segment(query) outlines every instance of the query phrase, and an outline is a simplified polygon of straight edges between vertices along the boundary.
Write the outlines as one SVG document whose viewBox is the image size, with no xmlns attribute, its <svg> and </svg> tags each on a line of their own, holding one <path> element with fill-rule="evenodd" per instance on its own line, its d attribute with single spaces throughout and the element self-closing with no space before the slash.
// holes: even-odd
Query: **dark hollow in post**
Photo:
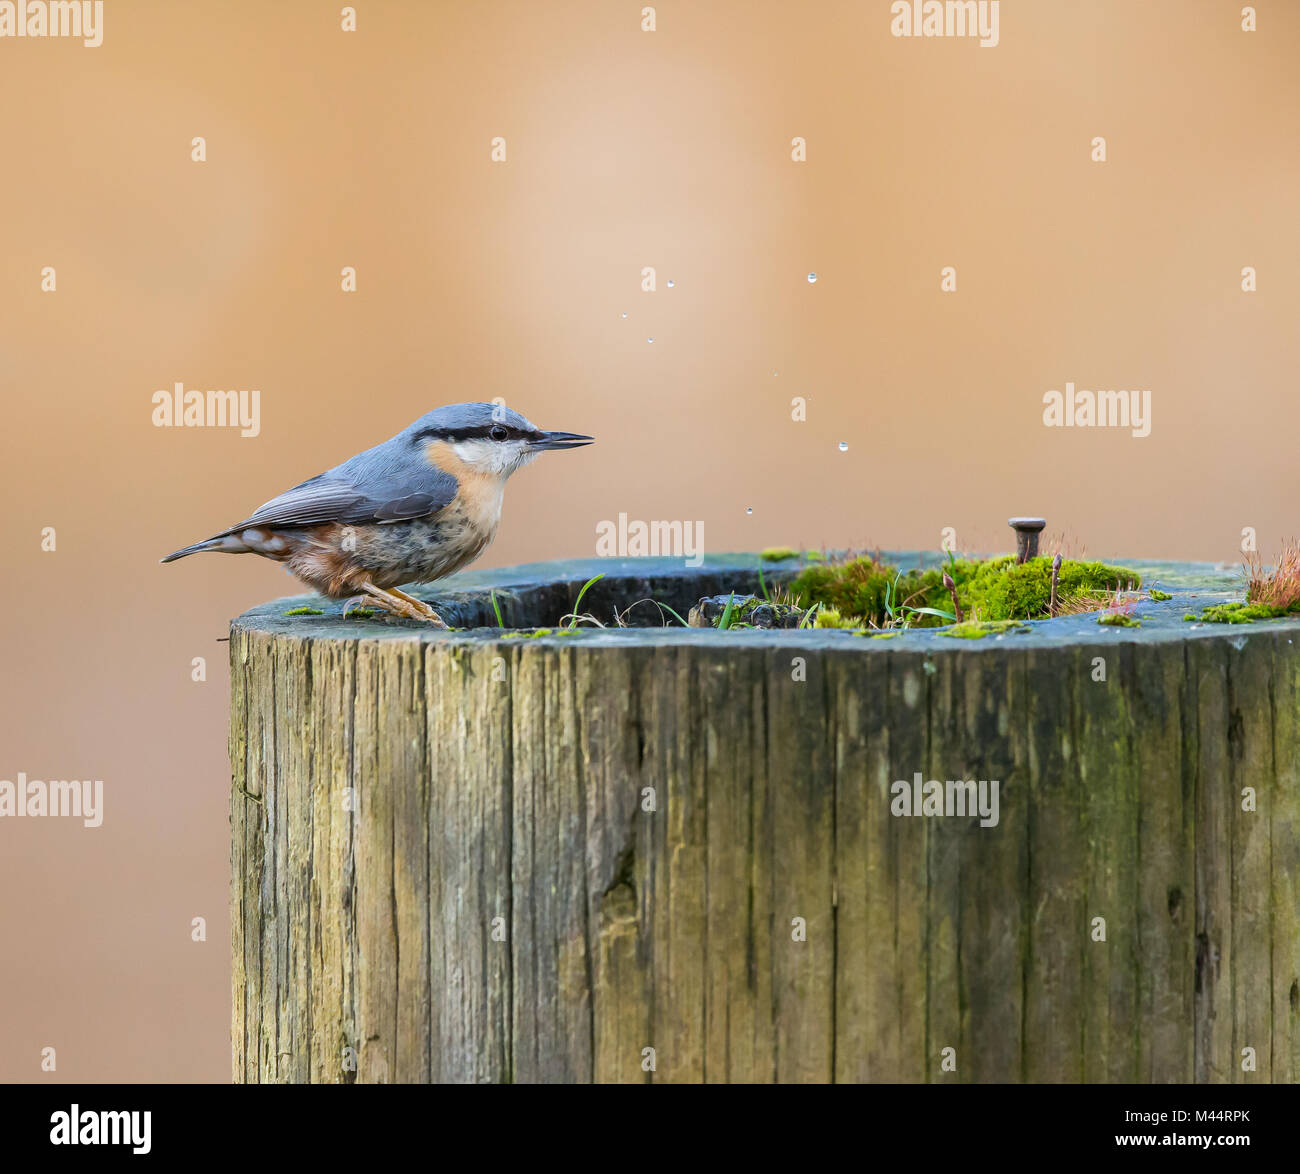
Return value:
<svg viewBox="0 0 1300 1174">
<path fill-rule="evenodd" d="M 1022 564 L 1038 555 L 1038 536 L 1045 526 L 1045 519 L 1030 517 L 1013 517 L 1008 520 L 1017 535 L 1017 562 Z"/>
</svg>

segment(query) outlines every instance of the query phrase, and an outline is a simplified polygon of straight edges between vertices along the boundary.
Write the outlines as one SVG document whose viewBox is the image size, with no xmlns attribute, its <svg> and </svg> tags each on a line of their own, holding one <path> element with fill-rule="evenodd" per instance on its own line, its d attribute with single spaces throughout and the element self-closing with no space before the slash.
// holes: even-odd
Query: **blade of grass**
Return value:
<svg viewBox="0 0 1300 1174">
<path fill-rule="evenodd" d="M 763 573 L 761 567 L 759 567 L 758 572 L 759 586 L 765 600 L 770 603 L 771 601 L 771 597 L 765 585 Z"/>
<path fill-rule="evenodd" d="M 588 590 L 595 582 L 604 577 L 604 573 L 600 573 L 586 582 L 581 589 L 575 601 L 573 609 L 573 616 L 568 626 L 568 630 L 574 630 L 577 625 L 580 606 L 583 598 Z"/>
<path fill-rule="evenodd" d="M 718 630 L 726 630 L 730 627 L 732 618 L 734 611 L 734 592 L 729 595 L 728 602 L 719 620 L 718 626 Z"/>
<path fill-rule="evenodd" d="M 907 607 L 903 609 L 905 612 L 932 615 L 937 617 L 946 619 L 952 622 L 956 622 L 956 618 L 955 614 L 938 609 L 926 606 L 919 607 Z"/>
<path fill-rule="evenodd" d="M 653 601 L 663 610 L 667 611 L 671 615 L 684 627 L 689 627 L 689 624 L 673 609 L 670 606 L 659 601 Z"/>
<path fill-rule="evenodd" d="M 821 608 L 821 603 L 817 602 L 805 612 L 799 623 L 799 628 L 804 629 L 810 626 Z"/>
<path fill-rule="evenodd" d="M 892 621 L 895 617 L 895 610 L 894 603 L 896 587 L 902 576 L 902 571 L 899 570 L 894 579 L 887 587 L 884 603 L 887 614 Z"/>
<path fill-rule="evenodd" d="M 504 629 L 506 625 L 504 623 L 500 607 L 497 601 L 494 590 L 490 590 L 491 601 L 495 614 L 498 628 Z"/>
</svg>

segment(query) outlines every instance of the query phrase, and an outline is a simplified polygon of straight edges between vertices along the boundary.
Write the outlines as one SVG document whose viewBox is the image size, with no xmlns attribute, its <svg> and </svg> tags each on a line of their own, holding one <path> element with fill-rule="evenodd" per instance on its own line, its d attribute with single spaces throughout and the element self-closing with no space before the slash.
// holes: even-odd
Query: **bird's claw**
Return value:
<svg viewBox="0 0 1300 1174">
<path fill-rule="evenodd" d="M 448 625 L 429 604 L 395 588 L 385 590 L 368 583 L 362 585 L 366 595 L 359 597 L 400 617 L 428 623 L 440 629 L 446 629 Z"/>
</svg>

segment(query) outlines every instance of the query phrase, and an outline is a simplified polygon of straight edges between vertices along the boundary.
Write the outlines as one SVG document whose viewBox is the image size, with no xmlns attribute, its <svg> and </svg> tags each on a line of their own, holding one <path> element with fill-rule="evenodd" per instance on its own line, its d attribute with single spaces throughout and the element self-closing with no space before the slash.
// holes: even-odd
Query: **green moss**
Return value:
<svg viewBox="0 0 1300 1174">
<path fill-rule="evenodd" d="M 857 616 L 845 616 L 833 608 L 822 608 L 817 611 L 813 626 L 819 628 L 842 629 L 858 631 L 864 630 L 866 626 L 863 620 Z"/>
<path fill-rule="evenodd" d="M 760 559 L 769 562 L 782 561 L 797 557 L 797 552 L 791 548 L 787 547 L 770 547 L 760 551 Z"/>
<path fill-rule="evenodd" d="M 354 608 L 347 612 L 347 618 L 355 618 L 364 619 L 374 617 L 377 613 L 375 609 L 365 608 Z"/>
<path fill-rule="evenodd" d="M 904 602 L 916 606 L 940 606 L 947 597 L 938 571 L 908 572 L 899 577 L 895 569 L 874 563 L 870 558 L 861 557 L 838 565 L 821 564 L 805 567 L 789 587 L 798 607 L 807 607 L 818 604 L 843 616 L 864 617 L 860 622 L 873 621 L 879 626 L 889 619 L 888 602 L 897 612 Z M 917 617 L 917 622 L 931 626 L 939 622 L 937 617 Z"/>
<path fill-rule="evenodd" d="M 1184 621 L 1194 621 L 1198 618 L 1194 614 L 1189 612 L 1184 615 L 1183 618 Z"/>
<path fill-rule="evenodd" d="M 966 621 L 945 627 L 940 635 L 963 639 L 980 639 L 992 634 L 1000 634 L 1028 626 L 1017 620 L 1001 620 L 999 621 Z"/>
<path fill-rule="evenodd" d="M 793 597 L 801 608 L 817 604 L 880 626 L 890 621 L 890 608 L 911 626 L 934 627 L 946 623 L 940 616 L 907 613 L 908 608 L 928 607 L 951 613 L 953 599 L 942 581 L 945 570 L 953 579 L 964 615 L 988 621 L 1046 618 L 1051 595 L 1051 560 L 1043 556 L 1018 565 L 1013 555 L 987 560 L 951 560 L 945 568 L 913 569 L 900 575 L 897 569 L 863 557 L 840 564 L 806 566 L 789 586 Z M 1140 576 L 1134 571 L 1095 562 L 1063 561 L 1058 578 L 1058 603 L 1074 598 L 1098 599 L 1122 588 L 1140 585 Z"/>
<path fill-rule="evenodd" d="M 1246 623 L 1264 619 L 1278 618 L 1283 616 L 1300 614 L 1300 602 L 1288 607 L 1262 603 L 1238 602 L 1231 602 L 1209 606 L 1205 608 L 1200 618 L 1205 622 L 1218 623 Z"/>
<path fill-rule="evenodd" d="M 1152 587 L 1148 592 L 1151 599 L 1157 601 L 1164 601 L 1172 598 L 1171 594 Z"/>
<path fill-rule="evenodd" d="M 1098 625 L 1121 627 L 1141 627 L 1140 620 L 1119 612 L 1108 611 L 1100 615 L 1097 621 Z"/>
<path fill-rule="evenodd" d="M 1204 609 L 1200 618 L 1203 622 L 1218 623 L 1250 623 L 1260 619 L 1276 618 L 1287 614 L 1287 610 L 1259 603 L 1230 602 L 1211 606 Z"/>
<path fill-rule="evenodd" d="M 284 616 L 311 615 L 322 615 L 325 613 L 321 610 L 305 606 L 301 606 L 284 612 Z"/>
<path fill-rule="evenodd" d="M 824 554 L 818 551 L 808 551 L 805 556 L 806 560 L 810 562 L 824 562 L 825 558 Z"/>
<path fill-rule="evenodd" d="M 965 611 L 976 611 L 984 619 L 1018 618 L 1025 619 L 1047 616 L 1051 596 L 1051 559 L 1038 557 L 1017 566 L 1013 555 L 976 564 L 976 570 L 966 585 L 954 574 Z M 1059 602 L 1077 598 L 1100 599 L 1116 590 L 1140 586 L 1140 576 L 1134 571 L 1097 562 L 1068 560 L 1062 562 L 1059 572 L 1057 596 Z"/>
</svg>

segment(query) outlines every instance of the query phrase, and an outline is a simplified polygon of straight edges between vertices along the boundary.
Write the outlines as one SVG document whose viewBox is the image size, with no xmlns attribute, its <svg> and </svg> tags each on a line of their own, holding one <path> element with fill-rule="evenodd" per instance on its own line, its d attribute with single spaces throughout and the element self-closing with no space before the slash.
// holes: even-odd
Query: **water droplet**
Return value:
<svg viewBox="0 0 1300 1174">
<path fill-rule="evenodd" d="M 672 289 L 675 285 L 675 281 L 670 278 L 667 282 L 667 287 Z"/>
<path fill-rule="evenodd" d="M 777 377 L 779 376 L 779 372 L 775 371 L 772 372 L 773 377 Z"/>
<path fill-rule="evenodd" d="M 846 441 L 841 441 L 838 445 L 839 451 L 844 452 L 848 451 L 848 445 Z"/>
<path fill-rule="evenodd" d="M 746 514 L 748 515 L 752 515 L 753 511 L 752 507 L 750 507 L 746 509 Z"/>
<path fill-rule="evenodd" d="M 625 311 L 620 314 L 620 318 L 625 319 L 629 316 L 628 315 Z"/>
<path fill-rule="evenodd" d="M 653 337 L 648 338 L 648 343 L 653 344 L 655 340 Z"/>
<path fill-rule="evenodd" d="M 817 274 L 814 272 L 809 272 L 807 276 L 808 283 L 816 283 L 817 279 Z"/>
</svg>

